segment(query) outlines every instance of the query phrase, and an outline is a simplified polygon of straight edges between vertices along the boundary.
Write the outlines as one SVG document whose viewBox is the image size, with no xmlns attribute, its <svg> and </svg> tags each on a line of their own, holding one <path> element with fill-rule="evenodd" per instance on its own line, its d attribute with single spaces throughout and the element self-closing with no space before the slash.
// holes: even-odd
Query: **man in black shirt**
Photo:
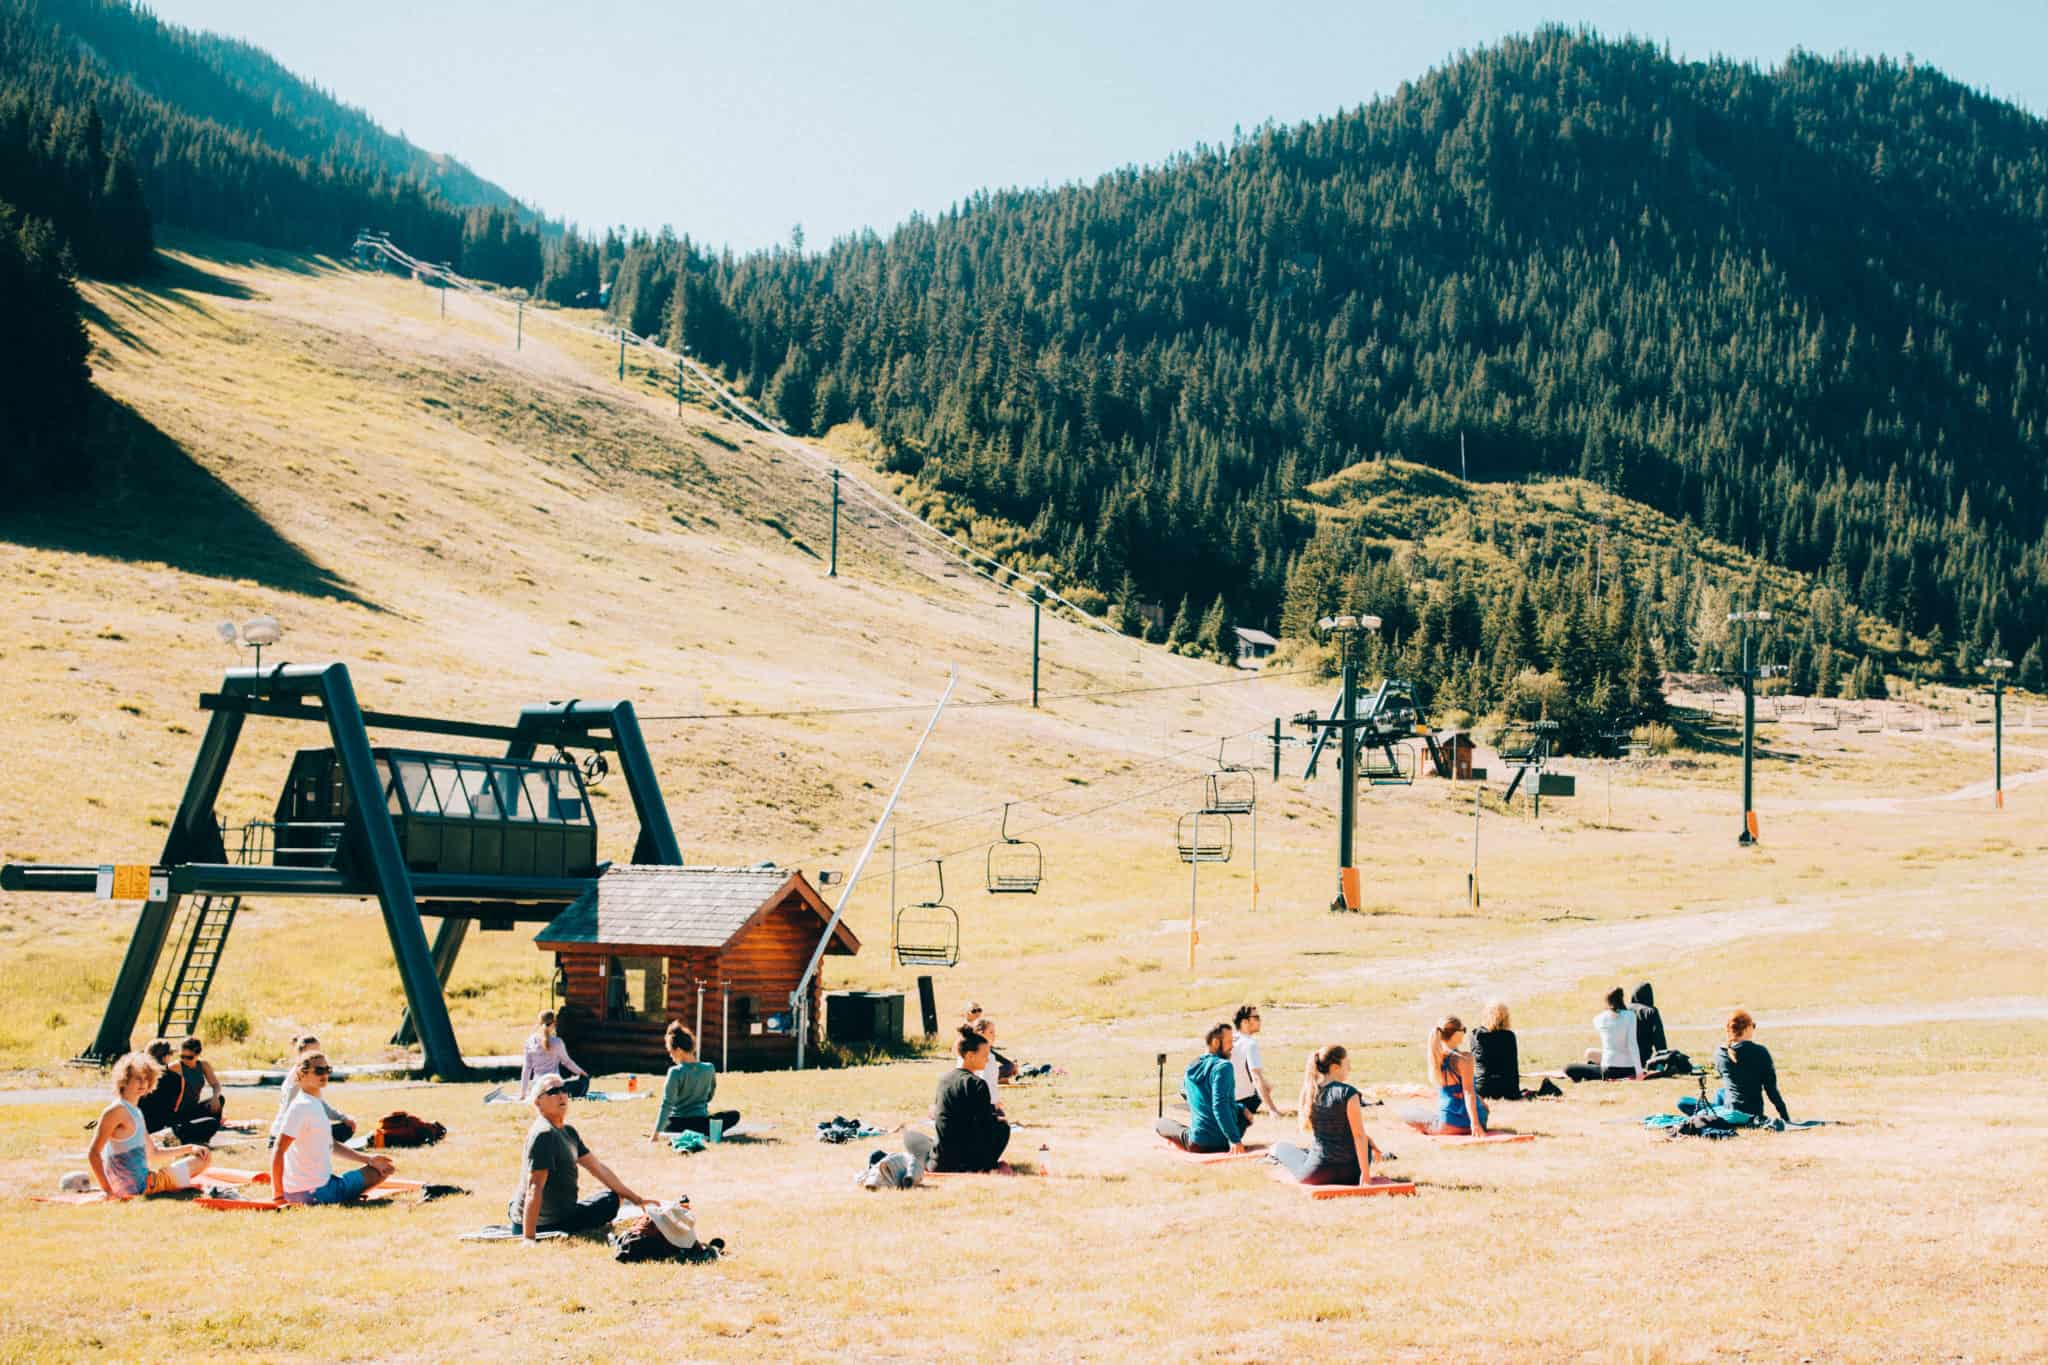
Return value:
<svg viewBox="0 0 2048 1365">
<path fill-rule="evenodd" d="M 932 1110 L 937 1129 L 937 1141 L 930 1168 L 940 1172 L 983 1172 L 995 1169 L 1011 1135 L 1009 1125 L 998 1117 L 989 1087 L 978 1073 L 989 1064 L 989 1042 L 976 1031 L 964 1027 L 959 1031 L 959 1064 L 939 1081 Z"/>
<path fill-rule="evenodd" d="M 1638 1056 L 1645 1064 L 1656 1053 L 1667 1049 L 1668 1044 L 1661 1016 L 1655 1004 L 1652 986 L 1646 982 L 1638 985 L 1631 996 L 1630 1008 L 1637 1020 Z"/>
</svg>

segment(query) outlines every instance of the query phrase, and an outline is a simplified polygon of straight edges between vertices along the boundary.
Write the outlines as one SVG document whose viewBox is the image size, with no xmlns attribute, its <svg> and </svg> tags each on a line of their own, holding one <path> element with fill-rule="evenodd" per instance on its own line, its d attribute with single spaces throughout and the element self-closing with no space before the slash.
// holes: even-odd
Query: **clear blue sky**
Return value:
<svg viewBox="0 0 2048 1365">
<path fill-rule="evenodd" d="M 1358 0 L 1318 4 L 987 0 L 789 0 L 709 4 L 688 0 L 354 0 L 345 6 L 290 0 L 148 0 L 163 19 L 244 38 L 426 148 L 451 154 L 547 212 L 588 225 L 672 226 L 705 242 L 750 248 L 784 240 L 800 221 L 812 248 L 867 225 L 885 231 L 914 211 L 937 212 L 979 188 L 1085 180 L 1273 120 L 1290 124 L 1364 102 L 1466 49 L 1555 20 L 1668 41 L 1679 56 L 1726 55 L 1774 64 L 1793 48 L 1916 57 L 1971 85 L 2039 112 L 2048 108 L 2048 5 L 2039 0 L 1581 0 L 1571 8 L 1512 0 Z"/>
</svg>

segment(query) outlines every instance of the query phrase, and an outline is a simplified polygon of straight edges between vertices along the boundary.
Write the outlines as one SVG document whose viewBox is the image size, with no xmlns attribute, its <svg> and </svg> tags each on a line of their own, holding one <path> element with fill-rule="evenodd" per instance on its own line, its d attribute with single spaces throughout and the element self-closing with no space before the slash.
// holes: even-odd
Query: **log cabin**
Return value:
<svg viewBox="0 0 2048 1365">
<path fill-rule="evenodd" d="M 660 1073 L 670 1065 L 661 1039 L 667 1022 L 677 1020 L 700 1032 L 699 1056 L 724 1070 L 765 1069 L 794 1064 L 797 1040 L 789 1000 L 828 924 L 832 912 L 801 872 L 769 867 L 733 868 L 617 864 L 536 935 L 536 946 L 555 956 L 558 1028 L 573 1056 L 590 1070 Z M 809 986 L 810 1049 L 819 1045 L 823 1015 L 822 970 Z M 853 955 L 861 944 L 843 922 L 825 951 L 832 955 Z"/>
</svg>

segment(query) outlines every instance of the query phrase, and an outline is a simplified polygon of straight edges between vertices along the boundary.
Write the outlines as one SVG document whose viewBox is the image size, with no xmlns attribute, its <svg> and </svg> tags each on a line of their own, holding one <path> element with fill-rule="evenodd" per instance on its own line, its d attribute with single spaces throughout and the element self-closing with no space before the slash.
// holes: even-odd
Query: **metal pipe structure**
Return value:
<svg viewBox="0 0 2048 1365">
<path fill-rule="evenodd" d="M 848 875 L 833 913 L 823 931 L 804 971 L 790 997 L 792 1017 L 797 1025 L 797 1069 L 803 1068 L 809 1021 L 808 990 L 884 828 L 890 822 L 901 794 L 938 722 L 957 687 L 958 669 L 950 665 L 947 684 L 904 767 L 853 868 Z"/>
</svg>

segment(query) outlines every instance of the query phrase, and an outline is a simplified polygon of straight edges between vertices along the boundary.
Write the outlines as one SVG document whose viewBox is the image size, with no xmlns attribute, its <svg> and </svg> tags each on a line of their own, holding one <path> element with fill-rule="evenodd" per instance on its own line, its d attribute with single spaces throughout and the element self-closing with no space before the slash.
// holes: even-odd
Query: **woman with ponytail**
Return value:
<svg viewBox="0 0 2048 1365">
<path fill-rule="evenodd" d="M 1433 1120 L 1423 1115 L 1411 1116 L 1409 1121 L 1421 1131 L 1438 1135 L 1485 1135 L 1488 1110 L 1475 1093 L 1473 1059 L 1460 1046 L 1465 1036 L 1465 1027 L 1456 1016 L 1445 1016 L 1432 1031 L 1428 1041 L 1430 1078 L 1438 1089 L 1438 1102 Z"/>
<path fill-rule="evenodd" d="M 1313 1053 L 1306 1066 L 1300 1109 L 1303 1127 L 1313 1138 L 1308 1148 L 1285 1142 L 1276 1143 L 1271 1155 L 1304 1185 L 1358 1185 L 1370 1177 L 1372 1159 L 1391 1160 L 1392 1155 L 1376 1147 L 1363 1130 L 1360 1093 L 1348 1083 L 1349 1067 L 1347 1050 L 1340 1045 L 1328 1045 Z"/>
</svg>

